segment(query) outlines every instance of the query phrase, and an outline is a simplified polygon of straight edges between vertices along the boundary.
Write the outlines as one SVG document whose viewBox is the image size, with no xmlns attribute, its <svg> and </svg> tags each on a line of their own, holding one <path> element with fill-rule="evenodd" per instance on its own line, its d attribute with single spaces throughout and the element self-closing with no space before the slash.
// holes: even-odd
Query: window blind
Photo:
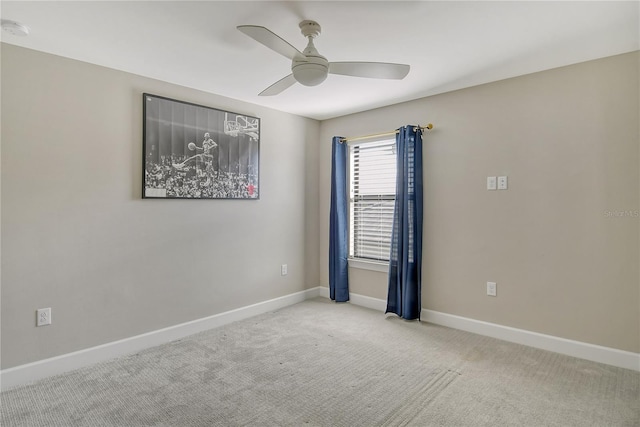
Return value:
<svg viewBox="0 0 640 427">
<path fill-rule="evenodd" d="M 396 162 L 395 139 L 351 145 L 349 151 L 350 203 L 350 257 L 382 261 L 389 261 L 395 195 L 396 177 Z"/>
</svg>

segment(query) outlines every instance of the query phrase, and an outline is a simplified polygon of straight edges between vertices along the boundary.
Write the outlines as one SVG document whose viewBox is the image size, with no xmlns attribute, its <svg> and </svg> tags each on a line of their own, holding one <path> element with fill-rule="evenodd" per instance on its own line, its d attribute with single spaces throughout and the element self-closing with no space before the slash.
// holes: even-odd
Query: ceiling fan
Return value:
<svg viewBox="0 0 640 427">
<path fill-rule="evenodd" d="M 404 64 L 373 62 L 330 62 L 318 52 L 313 43 L 313 39 L 321 33 L 321 27 L 317 22 L 310 20 L 305 20 L 299 24 L 302 34 L 309 39 L 307 47 L 301 52 L 289 43 L 265 27 L 252 25 L 240 25 L 237 29 L 262 44 L 280 54 L 292 60 L 291 69 L 292 73 L 273 84 L 259 94 L 259 96 L 268 96 L 277 95 L 297 82 L 307 86 L 315 86 L 323 82 L 327 77 L 328 73 L 359 77 L 390 79 L 403 79 L 409 72 L 411 66 Z"/>
</svg>

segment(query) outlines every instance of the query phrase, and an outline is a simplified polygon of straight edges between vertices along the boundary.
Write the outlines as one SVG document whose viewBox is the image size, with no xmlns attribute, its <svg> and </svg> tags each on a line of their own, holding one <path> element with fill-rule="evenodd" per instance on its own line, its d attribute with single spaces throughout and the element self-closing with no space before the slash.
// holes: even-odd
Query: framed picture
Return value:
<svg viewBox="0 0 640 427">
<path fill-rule="evenodd" d="M 143 98 L 143 198 L 182 199 L 259 199 L 260 190 L 259 179 L 260 119 L 253 117 L 144 93 Z"/>
</svg>

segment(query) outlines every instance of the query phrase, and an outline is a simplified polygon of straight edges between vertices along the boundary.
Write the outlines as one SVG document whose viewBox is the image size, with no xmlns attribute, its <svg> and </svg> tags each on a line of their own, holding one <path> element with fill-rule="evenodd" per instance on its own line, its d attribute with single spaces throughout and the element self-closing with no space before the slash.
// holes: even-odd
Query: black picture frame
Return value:
<svg viewBox="0 0 640 427">
<path fill-rule="evenodd" d="M 260 119 L 252 116 L 213 108 L 151 94 L 143 93 L 143 172 L 142 199 L 249 199 L 258 200 L 260 196 L 259 174 L 260 154 Z"/>
</svg>

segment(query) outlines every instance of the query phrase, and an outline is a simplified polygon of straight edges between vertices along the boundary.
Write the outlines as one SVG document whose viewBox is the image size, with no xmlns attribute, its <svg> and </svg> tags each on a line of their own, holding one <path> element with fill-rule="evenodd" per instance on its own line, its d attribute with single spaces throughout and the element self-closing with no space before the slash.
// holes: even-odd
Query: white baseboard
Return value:
<svg viewBox="0 0 640 427">
<path fill-rule="evenodd" d="M 432 323 L 479 334 L 507 341 L 601 363 L 633 370 L 640 371 L 640 354 L 568 339 L 500 325 L 439 312 L 431 310 L 423 309 L 421 316 L 422 320 Z"/>
<path fill-rule="evenodd" d="M 349 295 L 349 302 L 356 305 L 384 312 L 386 309 L 386 301 L 380 299 L 357 294 L 351 293 Z M 329 288 L 323 287 L 319 287 L 319 296 L 327 298 L 330 298 Z"/>
<path fill-rule="evenodd" d="M 319 287 L 319 296 L 327 298 L 330 298 L 330 295 L 329 288 L 325 287 Z"/>
<path fill-rule="evenodd" d="M 281 297 L 200 319 L 117 341 L 0 371 L 0 390 L 7 389 L 125 355 L 182 338 L 197 333 L 288 306 L 319 296 L 329 298 L 329 289 L 325 287 L 316 287 Z M 479 334 L 610 365 L 640 371 L 640 354 L 561 338 L 429 310 L 423 309 L 421 318 L 425 321 L 436 324 Z M 352 304 L 384 312 L 386 308 L 386 301 L 362 295 L 351 293 L 350 300 Z"/>
<path fill-rule="evenodd" d="M 582 342 L 510 327 L 430 310 L 422 309 L 421 319 L 427 322 L 470 332 L 536 348 L 555 352 L 592 361 L 632 370 L 640 371 L 640 354 Z M 386 301 L 379 299 L 351 293 L 349 301 L 353 304 L 384 312 L 386 308 Z M 329 289 L 325 287 L 320 287 L 318 295 L 329 298 Z"/>
<path fill-rule="evenodd" d="M 0 371 L 0 390 L 6 390 L 12 387 L 29 383 L 44 378 L 77 369 L 117 357 L 134 353 L 155 346 L 179 339 L 197 333 L 288 306 L 319 296 L 319 287 L 316 287 L 259 303 L 173 326 L 113 342 L 7 369 Z"/>
</svg>

